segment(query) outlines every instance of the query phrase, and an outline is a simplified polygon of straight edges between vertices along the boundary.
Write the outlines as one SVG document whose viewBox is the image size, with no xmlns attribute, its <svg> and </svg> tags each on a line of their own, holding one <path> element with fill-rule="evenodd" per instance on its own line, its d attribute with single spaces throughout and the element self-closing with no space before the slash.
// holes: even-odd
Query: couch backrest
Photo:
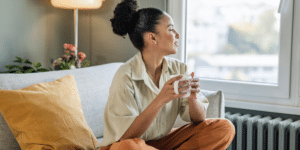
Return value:
<svg viewBox="0 0 300 150">
<path fill-rule="evenodd" d="M 225 118 L 225 101 L 223 92 L 220 90 L 216 91 L 212 91 L 206 90 L 201 89 L 201 93 L 207 98 L 209 102 L 209 106 L 208 106 L 206 114 L 206 118 Z M 174 127 L 180 127 L 183 125 L 189 123 L 184 121 L 178 116 L 175 122 Z"/>
<path fill-rule="evenodd" d="M 57 71 L 43 72 L 39 73 L 23 74 L 0 74 L 0 90 L 3 89 L 14 90 L 23 88 L 37 83 L 50 82 L 67 75 L 72 74 L 75 78 L 80 97 L 84 115 L 87 123 L 97 138 L 103 137 L 104 127 L 103 118 L 103 114 L 106 103 L 109 93 L 109 89 L 115 73 L 118 69 L 123 63 L 110 63 L 102 65 L 85 68 L 71 70 Z M 200 89 L 202 93 L 209 101 L 209 106 L 207 112 L 207 118 L 224 118 L 225 108 L 224 101 L 225 103 L 224 96 L 222 91 L 209 91 Z M 15 149 L 19 149 L 19 146 L 13 135 L 11 131 L 7 125 L 1 113 L 0 114 L 0 150 Z M 180 119 L 177 119 L 174 126 L 178 127 L 186 123 Z"/>
<path fill-rule="evenodd" d="M 0 89 L 5 89 L 12 90 L 21 89 L 30 85 L 40 83 L 46 82 L 50 82 L 67 75 L 72 74 L 75 78 L 80 97 L 84 115 L 87 123 L 97 138 L 102 137 L 104 132 L 103 115 L 104 109 L 108 98 L 109 90 L 111 83 L 115 73 L 118 69 L 123 63 L 112 63 L 84 68 L 71 70 L 55 71 L 37 73 L 25 74 L 0 74 Z M 6 123 L 1 113 L 0 116 L 0 146 L 16 142 L 14 137 L 12 133 Z"/>
</svg>

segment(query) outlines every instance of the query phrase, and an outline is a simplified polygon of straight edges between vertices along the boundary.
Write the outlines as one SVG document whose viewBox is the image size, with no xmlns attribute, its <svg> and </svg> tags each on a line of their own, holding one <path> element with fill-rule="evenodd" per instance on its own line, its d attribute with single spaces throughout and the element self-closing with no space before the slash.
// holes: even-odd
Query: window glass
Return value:
<svg viewBox="0 0 300 150">
<path fill-rule="evenodd" d="M 187 62 L 189 69 L 195 71 L 195 76 L 202 78 L 251 82 L 259 83 L 278 84 L 278 74 L 279 44 L 280 15 L 277 11 L 281 0 L 196 0 L 187 0 L 186 48 Z"/>
</svg>

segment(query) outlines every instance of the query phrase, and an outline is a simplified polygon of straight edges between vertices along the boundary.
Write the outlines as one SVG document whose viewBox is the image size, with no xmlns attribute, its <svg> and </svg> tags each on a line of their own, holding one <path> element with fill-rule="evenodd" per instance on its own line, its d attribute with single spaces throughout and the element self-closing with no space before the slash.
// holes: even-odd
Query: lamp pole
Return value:
<svg viewBox="0 0 300 150">
<path fill-rule="evenodd" d="M 101 7 L 102 3 L 105 0 L 51 0 L 51 4 L 55 7 L 66 9 L 74 9 L 74 41 L 75 39 L 74 45 L 78 48 L 78 10 L 81 9 L 97 9 Z M 79 63 L 78 54 L 78 50 L 77 48 L 75 51 L 75 56 L 77 65 L 75 66 L 80 67 L 82 66 Z"/>
<path fill-rule="evenodd" d="M 78 66 L 79 62 L 78 57 L 78 53 L 77 55 L 78 51 L 78 8 L 77 8 L 75 9 L 74 10 L 74 38 L 75 42 L 74 43 L 77 48 L 75 51 L 75 58 L 76 58 L 75 60 L 78 68 L 79 67 L 81 66 Z"/>
</svg>

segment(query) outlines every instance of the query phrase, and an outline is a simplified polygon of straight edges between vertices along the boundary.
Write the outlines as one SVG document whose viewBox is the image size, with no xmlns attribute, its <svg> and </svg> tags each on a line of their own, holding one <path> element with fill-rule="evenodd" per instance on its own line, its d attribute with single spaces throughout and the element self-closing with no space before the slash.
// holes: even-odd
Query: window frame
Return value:
<svg viewBox="0 0 300 150">
<path fill-rule="evenodd" d="M 291 73 L 294 62 L 299 67 L 298 61 L 292 61 L 292 53 L 298 53 L 299 48 L 295 49 L 298 51 L 293 51 L 294 47 L 293 39 L 296 37 L 293 33 L 293 28 L 300 25 L 297 20 L 295 22 L 294 10 L 299 9 L 299 3 L 297 3 L 293 0 L 282 0 L 283 2 L 281 5 L 281 18 L 280 41 L 279 66 L 278 82 L 278 86 L 270 85 L 272 84 L 247 83 L 235 81 L 230 81 L 207 79 L 200 78 L 201 89 L 210 90 L 221 90 L 224 92 L 225 98 L 232 102 L 235 101 L 260 103 L 276 105 L 280 105 L 293 106 L 298 105 L 299 107 L 298 92 L 292 91 L 296 86 L 298 90 L 299 83 L 293 81 L 298 81 L 298 79 L 293 79 L 292 76 L 297 76 L 299 79 L 299 69 L 295 72 Z M 186 28 L 186 12 L 187 0 L 167 0 L 167 12 L 173 19 L 176 29 L 180 35 L 180 42 L 177 54 L 169 56 L 175 58 L 187 63 L 187 56 L 185 50 L 186 38 L 185 26 Z M 234 103 L 228 103 L 231 105 Z M 234 107 L 238 107 L 235 104 Z"/>
</svg>

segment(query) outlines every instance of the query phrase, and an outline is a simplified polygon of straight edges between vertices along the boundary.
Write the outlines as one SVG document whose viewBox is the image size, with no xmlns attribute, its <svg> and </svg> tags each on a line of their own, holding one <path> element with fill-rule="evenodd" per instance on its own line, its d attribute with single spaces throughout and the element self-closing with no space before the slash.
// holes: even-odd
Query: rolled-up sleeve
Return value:
<svg viewBox="0 0 300 150">
<path fill-rule="evenodd" d="M 111 85 L 108 99 L 104 114 L 105 131 L 104 135 L 110 136 L 104 139 L 110 141 L 111 144 L 113 140 L 114 141 L 118 141 L 128 129 L 139 114 L 137 105 L 136 101 L 134 97 L 134 91 L 131 80 L 128 76 L 120 71 L 119 73 L 117 72 L 115 76 Z"/>
<path fill-rule="evenodd" d="M 188 99 L 186 98 L 181 98 L 180 101 L 180 111 L 179 113 L 182 120 L 189 122 L 191 122 L 190 114 L 189 112 L 189 108 Z M 198 102 L 204 106 L 205 110 L 205 113 L 207 109 L 209 104 L 208 100 L 201 92 L 200 90 L 200 92 L 196 94 L 197 100 L 196 98 L 197 102 Z M 180 66 L 180 74 L 186 74 L 188 75 L 187 69 L 187 65 L 183 63 L 181 63 Z"/>
</svg>

